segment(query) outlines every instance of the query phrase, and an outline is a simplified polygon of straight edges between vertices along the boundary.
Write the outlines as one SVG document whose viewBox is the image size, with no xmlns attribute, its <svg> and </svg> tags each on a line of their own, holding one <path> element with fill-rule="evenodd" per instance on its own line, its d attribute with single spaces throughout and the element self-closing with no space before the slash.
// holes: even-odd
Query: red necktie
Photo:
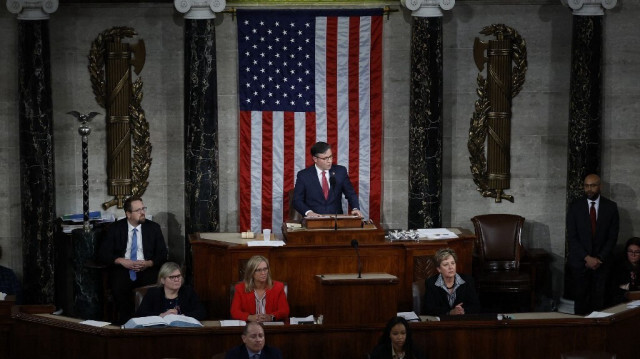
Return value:
<svg viewBox="0 0 640 359">
<path fill-rule="evenodd" d="M 329 192 L 329 186 L 326 178 L 325 171 L 322 171 L 322 188 L 325 200 L 329 199 L 328 198 Z"/>
<path fill-rule="evenodd" d="M 596 230 L 596 216 L 595 201 L 592 201 L 591 203 L 590 212 L 591 226 L 592 236 L 595 236 Z"/>
</svg>

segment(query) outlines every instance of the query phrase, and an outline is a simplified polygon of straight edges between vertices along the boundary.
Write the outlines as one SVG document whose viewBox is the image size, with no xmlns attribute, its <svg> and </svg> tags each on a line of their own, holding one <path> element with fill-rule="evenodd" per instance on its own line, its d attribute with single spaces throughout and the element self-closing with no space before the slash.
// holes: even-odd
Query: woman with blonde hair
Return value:
<svg viewBox="0 0 640 359">
<path fill-rule="evenodd" d="M 148 289 L 138 309 L 135 314 L 136 317 L 150 316 L 154 316 L 158 315 L 162 317 L 169 314 L 180 314 L 202 320 L 206 318 L 206 312 L 203 306 L 200 302 L 194 290 L 189 286 L 184 285 L 184 276 L 181 268 L 177 263 L 171 262 L 166 262 L 161 267 L 158 273 L 158 279 L 157 286 Z"/>
<path fill-rule="evenodd" d="M 257 255 L 250 258 L 245 267 L 244 280 L 235 285 L 235 292 L 231 307 L 231 318 L 241 320 L 263 322 L 286 319 L 289 315 L 289 307 L 284 290 L 284 283 L 272 280 L 270 272 L 269 261 L 263 256 Z"/>
</svg>

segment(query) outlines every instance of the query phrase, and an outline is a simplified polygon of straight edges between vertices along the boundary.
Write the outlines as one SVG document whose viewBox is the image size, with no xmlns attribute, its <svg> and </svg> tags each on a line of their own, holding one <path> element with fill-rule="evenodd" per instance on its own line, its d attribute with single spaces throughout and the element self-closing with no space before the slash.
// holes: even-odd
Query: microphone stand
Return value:
<svg viewBox="0 0 640 359">
<path fill-rule="evenodd" d="M 331 196 L 331 192 L 334 191 L 335 185 L 336 185 L 335 172 L 330 172 L 330 176 L 329 180 L 330 186 L 330 194 Z M 334 207 L 334 230 L 337 230 L 338 228 L 338 218 L 337 220 L 338 211 L 337 207 Z"/>
<path fill-rule="evenodd" d="M 359 252 L 359 245 L 358 241 L 354 239 L 354 240 L 351 241 L 351 245 L 354 249 L 355 248 L 357 256 L 358 276 L 357 278 L 361 278 L 362 266 L 360 257 Z"/>
</svg>

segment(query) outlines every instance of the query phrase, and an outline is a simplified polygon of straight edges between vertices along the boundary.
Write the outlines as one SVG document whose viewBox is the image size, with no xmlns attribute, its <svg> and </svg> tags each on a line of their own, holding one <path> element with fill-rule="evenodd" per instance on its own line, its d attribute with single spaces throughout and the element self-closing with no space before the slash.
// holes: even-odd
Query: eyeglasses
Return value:
<svg viewBox="0 0 640 359">
<path fill-rule="evenodd" d="M 586 184 L 585 182 L 584 187 L 585 188 L 595 188 L 601 185 L 599 183 L 597 184 Z"/>
<path fill-rule="evenodd" d="M 138 209 L 130 211 L 133 213 L 138 213 L 142 211 L 146 212 L 147 208 L 146 206 L 144 207 L 142 207 Z"/>
<path fill-rule="evenodd" d="M 180 280 L 182 276 L 181 274 L 177 274 L 179 275 L 168 276 L 167 278 L 172 279 L 170 280 L 176 281 Z"/>
<path fill-rule="evenodd" d="M 254 273 L 255 272 L 257 273 L 260 272 L 268 272 L 269 268 L 267 267 L 263 268 L 259 268 L 255 269 Z"/>
<path fill-rule="evenodd" d="M 634 250 L 628 250 L 627 253 L 633 255 L 640 255 L 640 250 L 632 251 Z"/>
<path fill-rule="evenodd" d="M 325 161 L 332 160 L 333 156 L 331 155 L 332 156 L 322 157 L 315 156 L 317 159 Z"/>
</svg>

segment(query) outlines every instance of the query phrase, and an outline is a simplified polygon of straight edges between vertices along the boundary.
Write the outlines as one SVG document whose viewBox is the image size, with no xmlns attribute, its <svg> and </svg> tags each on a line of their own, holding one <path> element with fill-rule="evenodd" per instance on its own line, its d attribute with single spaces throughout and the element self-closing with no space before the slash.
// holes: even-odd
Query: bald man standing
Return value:
<svg viewBox="0 0 640 359">
<path fill-rule="evenodd" d="M 604 308 L 607 281 L 613 263 L 613 250 L 617 241 L 619 229 L 619 215 L 616 203 L 600 195 L 601 183 L 600 177 L 595 174 L 585 176 L 584 183 L 585 196 L 575 201 L 570 205 L 567 215 L 567 233 L 569 248 L 568 261 L 572 283 L 574 287 L 575 305 L 574 314 L 584 315 Z"/>
</svg>

